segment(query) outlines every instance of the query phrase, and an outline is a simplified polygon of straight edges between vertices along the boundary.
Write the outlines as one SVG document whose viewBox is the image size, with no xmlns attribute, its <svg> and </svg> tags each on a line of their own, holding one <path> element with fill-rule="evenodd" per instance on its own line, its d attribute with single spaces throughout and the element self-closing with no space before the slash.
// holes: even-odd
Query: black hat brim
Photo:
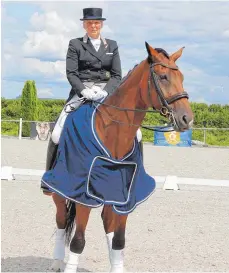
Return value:
<svg viewBox="0 0 229 273">
<path fill-rule="evenodd" d="M 107 19 L 105 18 L 97 17 L 99 18 L 95 17 L 90 17 L 92 18 L 89 17 L 80 19 L 82 21 L 93 20 L 97 20 L 104 21 Z"/>
</svg>

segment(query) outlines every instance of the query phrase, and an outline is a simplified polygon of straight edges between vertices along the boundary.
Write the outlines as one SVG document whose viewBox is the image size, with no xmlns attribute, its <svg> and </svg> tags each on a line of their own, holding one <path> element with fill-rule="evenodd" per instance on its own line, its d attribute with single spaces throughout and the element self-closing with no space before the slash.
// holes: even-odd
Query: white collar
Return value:
<svg viewBox="0 0 229 273">
<path fill-rule="evenodd" d="M 100 42 L 102 40 L 105 47 L 106 49 L 108 45 L 106 39 L 101 37 L 100 35 L 99 39 L 100 37 Z M 87 43 L 88 39 L 89 38 L 91 38 L 86 34 L 88 33 L 86 33 L 83 38 L 83 42 L 86 43 Z M 91 41 L 93 41 L 92 39 Z"/>
<path fill-rule="evenodd" d="M 98 38 L 93 38 L 89 36 L 88 36 L 91 41 L 100 41 L 100 37 L 101 39 L 100 35 Z"/>
</svg>

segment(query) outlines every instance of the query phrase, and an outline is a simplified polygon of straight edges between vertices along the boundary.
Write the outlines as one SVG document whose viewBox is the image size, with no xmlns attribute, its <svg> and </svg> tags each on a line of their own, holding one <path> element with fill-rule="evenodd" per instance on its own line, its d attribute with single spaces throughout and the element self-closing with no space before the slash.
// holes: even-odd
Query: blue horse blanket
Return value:
<svg viewBox="0 0 229 273">
<path fill-rule="evenodd" d="M 95 129 L 95 119 L 96 107 L 94 103 L 89 102 L 84 104 L 78 109 L 67 116 L 59 143 L 56 160 L 52 169 L 45 172 L 42 178 L 42 184 L 52 192 L 54 192 L 72 201 L 91 207 L 98 207 L 104 204 L 108 204 L 112 205 L 114 211 L 119 214 L 127 214 L 133 211 L 137 205 L 145 201 L 153 192 L 155 188 L 155 180 L 146 173 L 144 169 L 140 147 L 136 137 L 134 141 L 132 150 L 120 160 L 114 159 L 100 140 Z"/>
</svg>

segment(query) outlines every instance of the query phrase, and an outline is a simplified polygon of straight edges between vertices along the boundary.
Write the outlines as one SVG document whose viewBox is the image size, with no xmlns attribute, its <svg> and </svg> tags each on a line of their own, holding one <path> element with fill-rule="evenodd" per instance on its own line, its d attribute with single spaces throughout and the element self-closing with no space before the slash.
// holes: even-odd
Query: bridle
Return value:
<svg viewBox="0 0 229 273">
<path fill-rule="evenodd" d="M 170 98 L 165 98 L 164 94 L 159 84 L 158 80 L 159 76 L 155 73 L 154 68 L 156 65 L 160 65 L 164 67 L 166 67 L 173 70 L 178 70 L 178 66 L 170 66 L 161 62 L 155 63 L 152 62 L 150 65 L 150 71 L 148 81 L 148 92 L 149 100 L 153 109 L 154 108 L 152 98 L 152 90 L 150 87 L 151 83 L 153 83 L 158 97 L 161 104 L 161 108 L 159 110 L 160 114 L 169 118 L 171 122 L 175 125 L 176 123 L 176 119 L 175 121 L 173 110 L 170 106 L 170 104 L 174 103 L 174 102 L 183 98 L 189 98 L 188 93 L 183 91 L 175 95 L 168 97 Z"/>
</svg>

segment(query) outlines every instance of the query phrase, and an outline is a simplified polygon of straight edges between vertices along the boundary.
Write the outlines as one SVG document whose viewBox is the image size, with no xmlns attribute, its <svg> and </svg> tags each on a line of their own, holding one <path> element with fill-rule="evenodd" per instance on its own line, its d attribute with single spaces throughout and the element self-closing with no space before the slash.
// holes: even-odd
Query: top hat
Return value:
<svg viewBox="0 0 229 273">
<path fill-rule="evenodd" d="M 83 11 L 83 16 L 85 16 L 81 19 L 80 19 L 81 21 L 86 20 L 101 20 L 103 21 L 107 19 L 103 18 L 102 17 L 102 9 L 100 8 L 84 8 Z"/>
</svg>

